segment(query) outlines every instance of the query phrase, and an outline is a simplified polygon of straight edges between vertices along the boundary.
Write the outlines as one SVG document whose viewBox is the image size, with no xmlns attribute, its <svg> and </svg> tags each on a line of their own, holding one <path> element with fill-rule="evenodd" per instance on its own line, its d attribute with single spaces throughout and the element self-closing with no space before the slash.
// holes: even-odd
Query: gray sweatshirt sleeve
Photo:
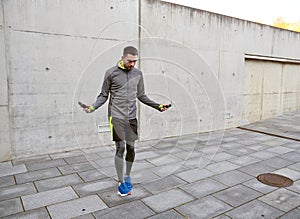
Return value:
<svg viewBox="0 0 300 219">
<path fill-rule="evenodd" d="M 105 74 L 104 80 L 102 86 L 101 92 L 98 96 L 94 104 L 93 105 L 93 106 L 95 110 L 102 106 L 107 100 L 109 95 L 110 86 L 111 84 L 110 75 L 108 71 Z"/>
<path fill-rule="evenodd" d="M 141 76 L 141 78 L 138 84 L 138 92 L 137 96 L 139 100 L 140 101 L 146 105 L 147 105 L 156 109 L 160 111 L 159 106 L 160 104 L 157 103 L 152 100 L 145 94 L 145 90 L 144 85 L 143 76 Z"/>
</svg>

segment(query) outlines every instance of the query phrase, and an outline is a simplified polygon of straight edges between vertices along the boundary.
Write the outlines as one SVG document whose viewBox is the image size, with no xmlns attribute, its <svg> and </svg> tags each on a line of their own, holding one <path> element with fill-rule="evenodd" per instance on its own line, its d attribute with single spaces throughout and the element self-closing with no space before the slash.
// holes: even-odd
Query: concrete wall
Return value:
<svg viewBox="0 0 300 219">
<path fill-rule="evenodd" d="M 159 137 L 193 133 L 197 131 L 207 131 L 213 129 L 220 129 L 238 126 L 249 119 L 243 115 L 244 108 L 251 108 L 251 105 L 243 105 L 244 92 L 246 88 L 244 83 L 245 71 L 245 55 L 255 55 L 266 60 L 270 57 L 284 58 L 287 60 L 297 62 L 294 66 L 294 74 L 285 74 L 289 78 L 297 79 L 295 83 L 300 83 L 298 79 L 300 70 L 300 33 L 288 31 L 216 14 L 159 1 L 143 0 L 141 7 L 141 25 L 146 30 L 141 33 L 141 42 L 151 35 L 152 43 L 141 43 L 142 54 L 151 54 L 162 61 L 162 68 L 152 64 L 144 66 L 142 63 L 142 68 L 145 73 L 160 72 L 164 68 L 164 73 L 169 79 L 170 91 L 164 89 L 165 100 L 174 100 L 175 109 L 166 116 L 161 116 L 151 123 L 151 111 L 143 106 L 141 112 L 142 139 L 151 139 L 155 137 Z M 276 110 L 276 113 L 269 114 L 275 105 L 278 109 L 278 98 L 269 94 L 281 84 L 273 83 L 269 89 L 264 91 L 265 97 L 269 95 L 269 99 L 265 98 L 264 110 L 266 118 L 284 112 Z M 270 65 L 269 74 L 265 74 L 265 84 L 269 80 L 280 77 L 281 73 L 277 74 L 277 66 Z M 284 102 L 284 107 L 292 107 L 294 111 L 300 109 L 297 99 L 290 99 Z M 146 84 L 152 92 L 162 93 L 162 89 L 149 79 Z M 147 128 L 152 123 L 151 130 L 160 130 L 168 125 L 171 130 L 166 129 L 163 133 L 154 132 L 150 134 Z M 185 73 L 177 66 L 168 63 L 176 63 L 188 69 Z M 293 95 L 300 95 L 300 89 L 293 88 Z M 278 78 L 277 82 L 281 83 L 283 78 Z M 161 81 L 165 80 L 161 73 Z M 155 38 L 164 39 L 159 41 Z M 196 78 L 198 83 L 194 83 Z M 159 52 L 155 51 L 159 48 Z"/>
<path fill-rule="evenodd" d="M 243 90 L 245 54 L 300 59 L 300 34 L 211 13 L 159 1 L 141 0 L 90 0 L 86 1 L 76 0 L 1 0 L 0 23 L 0 46 L 1 68 L 0 85 L 1 92 L 0 101 L 0 118 L 6 123 L 0 127 L 1 138 L 0 145 L 0 160 L 6 160 L 12 157 L 21 157 L 102 145 L 111 143 L 107 122 L 107 110 L 105 105 L 94 114 L 86 115 L 77 105 L 78 100 L 88 103 L 93 102 L 99 91 L 105 70 L 116 63 L 121 55 L 122 48 L 128 44 L 138 46 L 141 59 L 139 66 L 144 72 L 147 92 L 150 97 L 160 102 L 173 102 L 171 110 L 163 114 L 141 105 L 139 110 L 140 128 L 140 140 L 159 139 L 164 137 L 181 135 L 238 126 L 243 118 Z"/>
<path fill-rule="evenodd" d="M 2 0 L 1 21 L 2 26 L 1 35 L 1 118 L 6 123 L 1 126 L 1 146 L 11 142 L 10 150 L 14 157 L 20 157 L 76 149 L 83 147 L 90 147 L 108 142 L 108 137 L 99 137 L 97 131 L 97 124 L 103 122 L 107 123 L 105 107 L 92 115 L 87 115 L 80 110 L 77 104 L 78 99 L 88 103 L 93 101 L 98 94 L 100 85 L 103 78 L 105 69 L 115 64 L 120 57 L 123 46 L 132 40 L 137 46 L 138 30 L 138 5 L 137 0 L 128 0 L 124 1 L 116 0 L 105 1 L 91 0 L 87 1 L 75 0 L 57 0 L 53 1 L 41 0 Z M 7 95 L 2 95 L 2 90 L 9 93 L 9 117 L 7 105 Z M 6 74 L 9 74 L 9 90 L 5 89 L 6 85 Z M 5 152 L 1 151 L 0 161 L 6 159 Z M 5 55 L 7 59 L 7 72 L 5 70 Z M 10 130 L 6 125 L 10 123 Z"/>
<path fill-rule="evenodd" d="M 247 120 L 251 123 L 262 120 L 285 113 L 300 110 L 300 64 L 291 63 L 281 60 L 273 61 L 259 60 L 247 59 L 245 63 L 243 100 L 243 118 Z"/>
<path fill-rule="evenodd" d="M 0 161 L 3 160 L 8 160 L 12 158 L 12 151 L 10 135 L 10 122 L 9 118 L 8 95 L 8 80 L 7 63 L 6 52 L 4 24 L 3 3 L 4 2 L 1 2 L 0 7 L 0 121 L 2 121 L 2 125 L 0 127 Z"/>
</svg>

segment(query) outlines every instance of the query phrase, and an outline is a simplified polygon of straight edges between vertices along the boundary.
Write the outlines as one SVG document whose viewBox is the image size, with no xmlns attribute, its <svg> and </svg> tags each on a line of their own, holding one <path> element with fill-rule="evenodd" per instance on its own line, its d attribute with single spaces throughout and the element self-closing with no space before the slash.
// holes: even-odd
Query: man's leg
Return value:
<svg viewBox="0 0 300 219">
<path fill-rule="evenodd" d="M 125 145 L 125 141 L 116 141 L 115 143 L 116 147 L 115 162 L 115 166 L 118 178 L 118 179 L 120 182 L 124 182 L 124 157 Z"/>
<path fill-rule="evenodd" d="M 127 140 L 126 145 L 126 149 L 127 151 L 125 161 L 126 159 L 126 176 L 130 176 L 131 171 L 133 163 L 135 158 L 135 154 L 134 141 L 130 141 L 129 143 Z"/>
</svg>

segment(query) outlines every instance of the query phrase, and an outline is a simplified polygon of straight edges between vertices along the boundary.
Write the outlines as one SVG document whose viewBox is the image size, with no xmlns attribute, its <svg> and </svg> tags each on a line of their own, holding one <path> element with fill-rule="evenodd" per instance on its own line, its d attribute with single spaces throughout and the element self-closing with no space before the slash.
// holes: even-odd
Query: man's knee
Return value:
<svg viewBox="0 0 300 219">
<path fill-rule="evenodd" d="M 133 162 L 135 158 L 135 153 L 134 142 L 127 142 L 126 145 L 127 154 L 126 155 L 126 161 L 131 162 Z"/>
<path fill-rule="evenodd" d="M 115 142 L 116 146 L 116 153 L 115 155 L 120 158 L 123 158 L 125 150 L 125 142 L 123 141 L 117 141 Z"/>
</svg>

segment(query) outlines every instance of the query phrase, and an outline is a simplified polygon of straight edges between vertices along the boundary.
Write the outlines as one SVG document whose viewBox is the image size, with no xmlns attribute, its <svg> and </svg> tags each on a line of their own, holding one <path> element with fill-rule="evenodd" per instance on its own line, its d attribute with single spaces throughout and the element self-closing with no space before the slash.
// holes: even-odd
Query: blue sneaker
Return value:
<svg viewBox="0 0 300 219">
<path fill-rule="evenodd" d="M 131 191 L 128 187 L 127 187 L 125 182 L 121 183 L 120 183 L 118 187 L 118 194 L 123 197 L 124 196 L 132 195 L 131 194 L 130 190 Z"/>
<path fill-rule="evenodd" d="M 130 176 L 126 176 L 124 177 L 125 183 L 126 185 L 129 190 L 132 190 L 133 188 L 133 187 Z"/>
</svg>

